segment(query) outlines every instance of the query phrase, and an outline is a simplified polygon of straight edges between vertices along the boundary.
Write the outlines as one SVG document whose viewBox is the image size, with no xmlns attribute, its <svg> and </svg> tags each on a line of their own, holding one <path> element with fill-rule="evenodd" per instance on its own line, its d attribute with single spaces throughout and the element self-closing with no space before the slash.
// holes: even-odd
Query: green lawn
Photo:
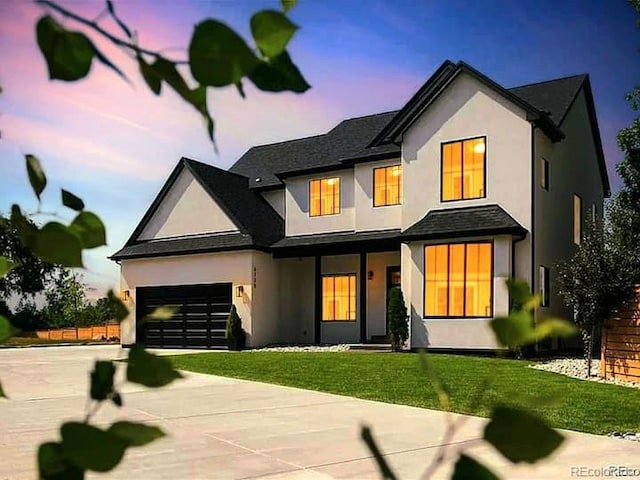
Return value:
<svg viewBox="0 0 640 480">
<path fill-rule="evenodd" d="M 531 362 L 481 357 L 433 354 L 427 357 L 451 393 L 452 407 L 456 412 L 487 416 L 492 405 L 499 401 L 514 405 L 526 405 L 540 413 L 555 427 L 599 434 L 605 434 L 614 431 L 640 431 L 640 390 L 613 385 L 578 380 L 526 367 Z M 360 398 L 427 408 L 439 408 L 436 393 L 420 366 L 418 354 L 360 353 L 325 353 L 217 352 L 170 357 L 176 368 L 197 372 L 259 381 L 351 396 Z M 475 409 L 473 399 L 480 390 L 485 392 L 482 403 Z M 492 377 L 492 384 L 487 388 L 484 382 L 487 377 Z"/>
</svg>

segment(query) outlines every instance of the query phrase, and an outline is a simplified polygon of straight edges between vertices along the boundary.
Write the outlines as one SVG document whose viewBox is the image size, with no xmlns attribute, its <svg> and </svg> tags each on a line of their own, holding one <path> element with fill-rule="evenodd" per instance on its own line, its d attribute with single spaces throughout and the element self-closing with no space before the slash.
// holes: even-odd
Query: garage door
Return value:
<svg viewBox="0 0 640 480">
<path fill-rule="evenodd" d="M 139 287 L 136 291 L 136 318 L 142 319 L 156 308 L 162 306 L 171 306 L 176 308 L 177 312 L 171 320 L 161 321 L 147 321 L 138 326 L 138 336 L 146 347 L 163 348 L 215 348 L 226 347 L 225 331 L 226 321 L 232 305 L 232 285 L 229 283 L 218 284 L 151 287 Z"/>
</svg>

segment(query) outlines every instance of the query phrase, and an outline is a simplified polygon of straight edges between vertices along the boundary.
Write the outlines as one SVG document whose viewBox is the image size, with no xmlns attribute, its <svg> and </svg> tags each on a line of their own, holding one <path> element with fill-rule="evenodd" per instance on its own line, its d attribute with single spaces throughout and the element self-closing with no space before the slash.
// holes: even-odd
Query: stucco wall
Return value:
<svg viewBox="0 0 640 480">
<path fill-rule="evenodd" d="M 121 262 L 121 290 L 130 290 L 130 298 L 127 305 L 131 313 L 121 324 L 122 333 L 121 344 L 130 344 L 135 343 L 136 288 L 146 286 L 182 285 L 206 283 L 233 283 L 232 299 L 242 320 L 242 326 L 248 334 L 249 345 L 253 345 L 253 323 L 251 315 L 252 301 L 252 265 L 253 253 L 249 251 L 237 252 L 206 254 L 146 259 L 126 260 Z M 235 286 L 243 285 L 244 293 L 242 299 L 235 296 Z"/>
<path fill-rule="evenodd" d="M 333 321 L 321 322 L 321 343 L 360 343 L 360 337 L 360 288 L 359 255 L 340 255 L 338 256 L 326 256 L 322 258 L 321 267 L 322 274 L 336 274 L 340 273 L 349 274 L 356 274 L 356 321 L 343 322 L 337 321 Z"/>
<path fill-rule="evenodd" d="M 284 219 L 285 217 L 285 188 L 278 188 L 280 189 L 271 190 L 260 192 L 263 197 L 280 216 Z"/>
<path fill-rule="evenodd" d="M 484 319 L 434 319 L 424 318 L 424 247 L 428 244 L 435 244 L 441 242 L 412 242 L 402 246 L 402 286 L 405 300 L 410 307 L 411 323 L 411 347 L 416 348 L 449 348 L 492 349 L 497 348 L 492 331 L 489 325 L 490 318 Z M 511 236 L 499 236 L 494 239 L 493 267 L 494 271 L 493 292 L 493 316 L 507 315 L 509 307 L 509 296 L 505 281 L 511 274 Z M 455 241 L 487 240 L 476 238 L 465 238 Z"/>
<path fill-rule="evenodd" d="M 283 342 L 308 344 L 314 342 L 314 320 L 315 276 L 314 271 L 315 259 L 311 257 L 303 258 L 289 258 L 277 260 L 279 282 L 278 287 L 280 292 L 279 313 L 279 336 Z"/>
<path fill-rule="evenodd" d="M 380 230 L 398 228 L 401 226 L 401 205 L 385 206 L 373 207 L 373 201 L 374 197 L 373 170 L 376 168 L 388 166 L 397 165 L 401 163 L 400 159 L 395 159 L 376 162 L 369 162 L 355 165 L 354 169 L 355 181 L 355 231 Z"/>
<path fill-rule="evenodd" d="M 401 262 L 400 256 L 400 252 L 384 252 L 382 253 L 371 253 L 367 255 L 367 272 L 373 272 L 373 278 L 367 281 L 367 338 L 369 339 L 373 336 L 386 335 L 387 270 L 387 267 L 394 266 L 400 266 Z"/>
<path fill-rule="evenodd" d="M 287 236 L 354 230 L 354 175 L 353 170 L 341 170 L 323 174 L 294 177 L 286 180 L 286 214 L 285 227 Z M 329 178 L 332 177 L 340 177 L 340 214 L 309 217 L 309 181 L 315 179 Z"/>
<path fill-rule="evenodd" d="M 584 91 L 580 91 L 561 126 L 566 138 L 558 143 L 553 143 L 540 131 L 536 130 L 535 157 L 535 240 L 535 255 L 534 290 L 539 291 L 540 286 L 537 272 L 540 265 L 549 266 L 551 283 L 549 307 L 540 307 L 537 312 L 538 317 L 552 315 L 572 319 L 572 311 L 563 305 L 563 300 L 558 295 L 555 283 L 556 273 L 555 264 L 562 259 L 570 257 L 575 250 L 573 235 L 573 196 L 576 192 L 582 199 L 583 233 L 586 226 L 587 218 L 591 216 L 591 206 L 596 203 L 598 216 L 602 218 L 604 193 L 600 176 L 595 145 L 589 120 Z M 540 157 L 546 158 L 549 163 L 549 192 L 542 189 L 540 181 L 541 171 Z"/>
<path fill-rule="evenodd" d="M 253 255 L 253 283 L 252 288 L 253 300 L 252 309 L 253 331 L 253 346 L 264 345 L 281 341 L 280 336 L 281 325 L 279 311 L 280 294 L 282 291 L 279 282 L 278 267 L 271 254 L 255 251 Z"/>
<path fill-rule="evenodd" d="M 141 233 L 138 239 L 143 240 L 204 233 L 238 231 L 237 227 L 204 189 L 188 170 L 184 169 L 180 174 L 161 204 Z"/>
</svg>

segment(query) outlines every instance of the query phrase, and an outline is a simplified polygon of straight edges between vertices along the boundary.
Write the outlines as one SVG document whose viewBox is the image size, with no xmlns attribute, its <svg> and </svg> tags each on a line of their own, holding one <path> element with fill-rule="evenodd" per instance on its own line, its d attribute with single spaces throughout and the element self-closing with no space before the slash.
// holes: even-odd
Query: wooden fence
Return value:
<svg viewBox="0 0 640 480">
<path fill-rule="evenodd" d="M 36 333 L 38 338 L 54 340 L 95 340 L 114 338 L 120 338 L 120 327 L 119 323 L 114 325 L 107 325 L 83 327 L 64 328 L 60 329 L 38 330 Z"/>
<path fill-rule="evenodd" d="M 620 311 L 618 317 L 611 320 L 602 332 L 602 342 L 600 368 L 600 375 L 605 378 L 614 378 L 627 381 L 640 382 L 640 288 L 638 288 L 636 298 L 624 309 Z"/>
</svg>

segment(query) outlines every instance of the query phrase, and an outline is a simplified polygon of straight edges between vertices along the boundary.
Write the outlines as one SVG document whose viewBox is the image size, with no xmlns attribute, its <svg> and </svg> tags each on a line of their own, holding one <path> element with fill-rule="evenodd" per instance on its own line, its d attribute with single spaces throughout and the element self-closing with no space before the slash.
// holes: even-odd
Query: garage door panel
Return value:
<svg viewBox="0 0 640 480">
<path fill-rule="evenodd" d="M 225 331 L 227 318 L 232 305 L 231 290 L 231 283 L 225 284 L 193 285 L 156 287 L 137 287 L 137 317 L 141 319 L 160 306 L 172 306 L 176 311 L 171 320 L 157 321 L 147 321 L 141 324 L 139 331 L 142 342 L 148 346 L 158 348 L 178 348 L 182 347 L 197 348 L 226 347 Z"/>
</svg>

